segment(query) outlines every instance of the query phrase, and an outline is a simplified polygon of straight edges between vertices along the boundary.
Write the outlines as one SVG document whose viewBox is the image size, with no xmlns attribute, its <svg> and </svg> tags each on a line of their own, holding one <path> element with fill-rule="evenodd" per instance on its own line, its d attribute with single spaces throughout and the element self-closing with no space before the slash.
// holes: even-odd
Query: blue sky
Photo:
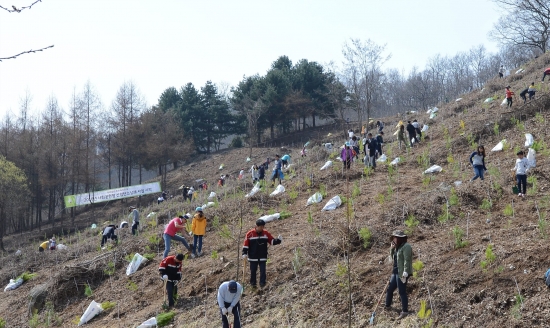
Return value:
<svg viewBox="0 0 550 328">
<path fill-rule="evenodd" d="M 208 80 L 236 85 L 244 75 L 263 74 L 277 57 L 287 54 L 294 63 L 303 58 L 321 63 L 342 63 L 341 45 L 351 38 L 370 39 L 385 45 L 392 58 L 385 66 L 407 71 L 414 66 L 423 67 L 427 60 L 436 54 L 451 55 L 483 43 L 489 51 L 497 51 L 497 45 L 488 39 L 487 34 L 501 13 L 493 2 L 486 0 L 414 0 L 376 1 L 372 0 L 308 1 L 246 1 L 242 0 L 206 1 L 168 0 L 164 1 L 126 0 L 44 0 L 30 9 L 15 14 L 0 10 L 0 58 L 28 50 L 55 44 L 53 49 L 0 62 L 0 121 L 8 112 L 18 116 L 21 98 L 28 89 L 33 98 L 31 105 L 34 115 L 45 108 L 48 97 L 55 95 L 61 107 L 66 110 L 73 90 L 80 91 L 87 80 L 91 81 L 107 110 L 122 82 L 131 80 L 137 85 L 149 106 L 155 104 L 163 90 L 171 86 L 179 87 L 191 81 L 199 88 Z M 27 5 L 35 0 L 0 0 L 0 5 L 6 7 Z"/>
</svg>

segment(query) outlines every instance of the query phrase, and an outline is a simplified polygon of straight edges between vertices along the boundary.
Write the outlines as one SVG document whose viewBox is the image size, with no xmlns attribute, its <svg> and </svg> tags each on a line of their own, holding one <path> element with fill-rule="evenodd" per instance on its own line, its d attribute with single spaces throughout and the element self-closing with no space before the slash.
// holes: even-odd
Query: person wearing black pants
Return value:
<svg viewBox="0 0 550 328">
<path fill-rule="evenodd" d="M 408 123 L 406 127 L 409 137 L 410 146 L 413 147 L 414 140 L 416 139 L 416 130 L 414 126 L 412 125 L 411 121 L 408 121 Z"/>
<path fill-rule="evenodd" d="M 131 212 L 133 224 L 132 225 L 132 234 L 135 236 L 139 225 L 139 213 L 137 209 L 135 207 L 131 206 L 129 209 L 130 214 Z"/>
<path fill-rule="evenodd" d="M 397 230 L 392 233 L 390 255 L 393 262 L 393 268 L 386 294 L 385 308 L 390 310 L 394 291 L 397 289 L 401 299 L 402 311 L 397 320 L 400 320 L 408 315 L 408 298 L 406 288 L 407 280 L 408 282 L 409 273 L 412 273 L 412 249 L 411 245 L 407 243 L 407 236 L 401 230 Z"/>
<path fill-rule="evenodd" d="M 527 185 L 527 176 L 526 174 L 530 166 L 528 160 L 524 156 L 524 152 L 520 150 L 517 154 L 518 158 L 514 167 L 511 171 L 515 171 L 518 190 L 518 197 L 525 197 Z"/>
<path fill-rule="evenodd" d="M 106 243 L 108 239 L 114 240 L 116 244 L 118 241 L 118 237 L 119 236 L 115 235 L 115 231 L 118 227 L 118 225 L 108 225 L 108 226 L 104 228 L 102 235 L 101 247 L 103 247 L 105 243 Z"/>
<path fill-rule="evenodd" d="M 240 299 L 242 292 L 242 285 L 232 279 L 231 281 L 222 282 L 218 290 L 217 301 L 220 308 L 220 313 L 222 317 L 222 328 L 229 328 L 228 315 L 230 312 L 233 316 L 233 328 L 241 328 L 240 317 Z"/>
<path fill-rule="evenodd" d="M 181 271 L 184 255 L 180 253 L 174 256 L 168 256 L 162 260 L 159 266 L 159 272 L 161 279 L 165 282 L 166 286 L 166 290 L 168 301 L 168 306 L 173 307 L 175 303 L 175 295 L 177 295 L 177 284 L 181 279 L 182 275 Z"/>
<path fill-rule="evenodd" d="M 282 243 L 282 238 L 280 234 L 278 238 L 274 238 L 268 231 L 264 229 L 265 225 L 265 221 L 259 218 L 256 222 L 256 227 L 247 232 L 244 242 L 242 253 L 243 260 L 248 257 L 248 259 L 250 266 L 250 283 L 254 289 L 257 282 L 256 278 L 258 266 L 260 269 L 260 287 L 264 287 L 266 284 L 266 264 L 268 257 L 268 244 L 277 245 Z"/>
</svg>

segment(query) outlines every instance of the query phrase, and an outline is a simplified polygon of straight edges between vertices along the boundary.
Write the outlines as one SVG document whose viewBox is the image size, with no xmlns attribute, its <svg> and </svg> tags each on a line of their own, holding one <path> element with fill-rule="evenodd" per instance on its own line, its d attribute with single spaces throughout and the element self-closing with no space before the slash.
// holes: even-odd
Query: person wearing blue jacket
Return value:
<svg viewBox="0 0 550 328">
<path fill-rule="evenodd" d="M 282 165 L 284 168 L 288 167 L 291 158 L 290 155 L 286 154 L 281 158 L 282 164 Z"/>
<path fill-rule="evenodd" d="M 484 172 L 487 171 L 484 160 L 486 155 L 485 156 L 485 151 L 483 146 L 478 146 L 477 151 L 473 152 L 470 157 L 469 160 L 473 167 L 475 176 L 469 181 L 475 181 L 478 177 L 482 180 L 484 180 Z"/>
<path fill-rule="evenodd" d="M 234 318 L 233 323 L 234 328 L 241 328 L 240 317 L 240 299 L 242 292 L 242 286 L 237 281 L 231 280 L 222 283 L 218 289 L 217 300 L 222 318 L 222 322 L 223 328 L 229 328 L 229 323 L 227 317 L 228 313 L 232 313 Z"/>
</svg>

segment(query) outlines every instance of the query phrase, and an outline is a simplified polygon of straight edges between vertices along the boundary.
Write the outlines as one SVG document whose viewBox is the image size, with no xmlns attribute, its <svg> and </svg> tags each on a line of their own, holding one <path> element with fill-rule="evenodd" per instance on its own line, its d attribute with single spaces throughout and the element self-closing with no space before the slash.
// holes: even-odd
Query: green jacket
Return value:
<svg viewBox="0 0 550 328">
<path fill-rule="evenodd" d="M 413 274 L 412 263 L 412 248 L 409 243 L 404 243 L 397 251 L 397 256 L 398 274 L 400 278 L 405 270 L 409 276 Z M 390 253 L 392 260 L 394 255 L 395 249 L 391 248 Z"/>
</svg>

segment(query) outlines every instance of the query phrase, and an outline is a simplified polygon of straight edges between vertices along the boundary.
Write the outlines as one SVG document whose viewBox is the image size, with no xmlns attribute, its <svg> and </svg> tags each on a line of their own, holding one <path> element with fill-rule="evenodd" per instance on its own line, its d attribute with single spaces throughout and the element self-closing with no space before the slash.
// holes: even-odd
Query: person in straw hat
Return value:
<svg viewBox="0 0 550 328">
<path fill-rule="evenodd" d="M 395 230 L 390 237 L 391 242 L 390 255 L 393 262 L 393 268 L 386 294 L 385 308 L 390 310 L 394 292 L 397 288 L 401 300 L 402 310 L 397 320 L 400 320 L 408 315 L 408 299 L 406 290 L 406 286 L 409 275 L 412 273 L 412 249 L 411 245 L 407 243 L 407 236 L 402 230 Z"/>
</svg>

